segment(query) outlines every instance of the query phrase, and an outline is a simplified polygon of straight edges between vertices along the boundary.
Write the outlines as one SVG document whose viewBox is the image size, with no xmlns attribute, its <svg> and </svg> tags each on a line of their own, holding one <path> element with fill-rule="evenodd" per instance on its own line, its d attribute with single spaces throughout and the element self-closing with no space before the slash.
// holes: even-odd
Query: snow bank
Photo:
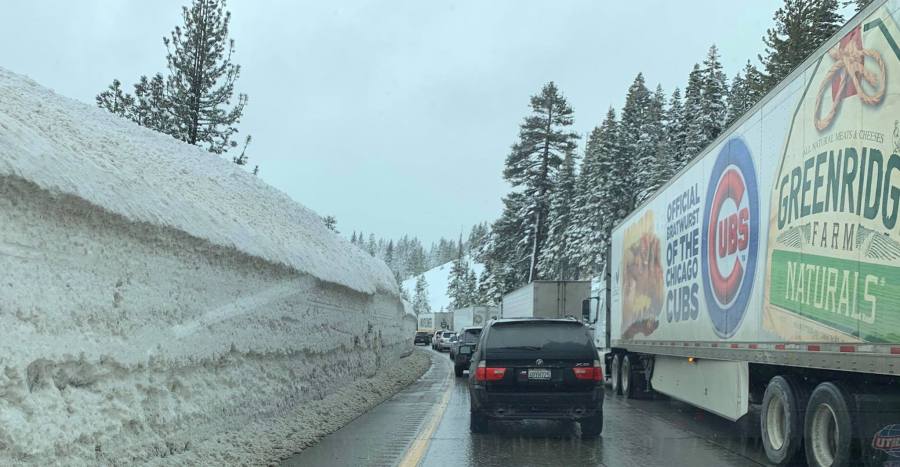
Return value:
<svg viewBox="0 0 900 467">
<path fill-rule="evenodd" d="M 0 68 L 0 368 L 0 463 L 143 463 L 184 452 L 223 433 L 312 405 L 349 382 L 373 375 L 410 352 L 415 324 L 404 308 L 388 268 L 326 229 L 317 215 L 227 161 L 84 104 L 55 95 L 27 79 Z"/>
</svg>

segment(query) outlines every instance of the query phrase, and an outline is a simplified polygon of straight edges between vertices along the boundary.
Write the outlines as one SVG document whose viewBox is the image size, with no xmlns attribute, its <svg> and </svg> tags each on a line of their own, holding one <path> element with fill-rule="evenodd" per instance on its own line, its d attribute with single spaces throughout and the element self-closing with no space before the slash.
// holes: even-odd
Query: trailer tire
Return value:
<svg viewBox="0 0 900 467">
<path fill-rule="evenodd" d="M 622 395 L 621 380 L 621 354 L 617 353 L 612 356 L 611 371 L 611 388 L 614 395 Z"/>
<path fill-rule="evenodd" d="M 640 388 L 642 375 L 638 368 L 641 365 L 634 363 L 639 360 L 632 354 L 625 354 L 623 357 L 620 371 L 621 385 L 621 392 L 629 399 L 636 398 Z"/>
<path fill-rule="evenodd" d="M 762 443 L 769 461 L 776 465 L 786 465 L 795 461 L 802 451 L 804 427 L 804 416 L 806 411 L 807 393 L 803 385 L 790 376 L 783 376 L 779 375 L 771 379 L 766 388 L 762 402 L 760 418 L 760 430 Z"/>
<path fill-rule="evenodd" d="M 810 466 L 824 466 L 839 467 L 851 465 L 853 458 L 853 444 L 854 424 L 848 395 L 840 386 L 832 382 L 825 382 L 818 385 L 812 393 L 806 408 L 804 428 L 804 439 L 806 459 Z"/>
</svg>

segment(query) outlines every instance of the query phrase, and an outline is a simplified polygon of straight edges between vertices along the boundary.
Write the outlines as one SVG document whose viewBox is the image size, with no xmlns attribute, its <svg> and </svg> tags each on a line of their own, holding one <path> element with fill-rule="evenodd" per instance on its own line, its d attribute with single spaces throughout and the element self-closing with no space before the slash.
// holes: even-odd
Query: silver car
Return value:
<svg viewBox="0 0 900 467">
<path fill-rule="evenodd" d="M 451 338 L 457 334 L 451 331 L 445 331 L 438 340 L 437 347 L 437 351 L 449 351 L 451 346 Z"/>
</svg>

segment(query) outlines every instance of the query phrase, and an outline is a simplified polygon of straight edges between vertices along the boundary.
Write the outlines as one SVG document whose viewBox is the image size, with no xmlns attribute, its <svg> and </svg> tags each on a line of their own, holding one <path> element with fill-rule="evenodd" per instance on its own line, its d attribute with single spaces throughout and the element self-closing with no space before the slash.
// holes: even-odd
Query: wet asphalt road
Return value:
<svg viewBox="0 0 900 467">
<path fill-rule="evenodd" d="M 434 409 L 446 391 L 450 391 L 448 404 L 437 427 L 432 433 L 419 465 L 425 467 L 454 466 L 502 466 L 517 465 L 540 466 L 752 466 L 765 465 L 765 456 L 758 438 L 758 416 L 755 412 L 738 422 L 731 422 L 682 403 L 661 398 L 650 400 L 629 400 L 608 394 L 604 404 L 604 432 L 597 440 L 582 440 L 576 423 L 542 421 L 491 422 L 489 433 L 473 435 L 469 431 L 469 402 L 465 378 L 447 377 L 452 368 L 446 353 L 432 352 L 433 366 L 425 376 L 407 389 L 284 464 L 310 466 L 395 466 L 407 455 L 414 438 L 431 420 Z"/>
</svg>

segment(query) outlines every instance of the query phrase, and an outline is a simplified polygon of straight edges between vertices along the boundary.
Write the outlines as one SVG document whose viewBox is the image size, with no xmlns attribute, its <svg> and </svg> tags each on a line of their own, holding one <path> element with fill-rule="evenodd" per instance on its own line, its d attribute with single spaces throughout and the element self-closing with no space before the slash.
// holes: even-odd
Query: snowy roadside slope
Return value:
<svg viewBox="0 0 900 467">
<path fill-rule="evenodd" d="M 327 230 L 316 214 L 225 159 L 139 126 L 102 110 L 57 95 L 26 78 L 0 68 L 0 175 L 22 177 L 47 190 L 76 196 L 130 220 L 173 228 L 218 245 L 234 248 L 250 255 L 286 265 L 315 277 L 367 293 L 383 290 L 395 293 L 396 285 L 388 268 L 356 248 L 348 248 L 349 242 Z"/>
<path fill-rule="evenodd" d="M 449 311 L 450 307 L 450 299 L 447 295 L 447 290 L 449 283 L 449 277 L 453 262 L 452 261 L 443 264 L 424 272 L 423 274 L 428 285 L 428 299 L 432 312 L 437 312 L 442 310 Z M 403 281 L 403 286 L 405 290 L 409 292 L 410 296 L 414 295 L 416 281 L 418 276 L 414 276 Z M 468 254 L 466 258 L 471 267 L 479 278 L 484 268 L 482 264 L 475 262 Z"/>
<path fill-rule="evenodd" d="M 175 454 L 193 464 L 207 464 L 201 446 L 245 426 L 263 426 L 302 407 L 315 410 L 316 402 L 351 382 L 372 376 L 410 352 L 416 320 L 405 311 L 388 268 L 326 229 L 316 214 L 224 160 L 81 103 L 55 95 L 26 78 L 0 69 L 0 366 L 0 464 L 134 464 L 163 461 Z M 233 463 L 257 463 L 259 454 L 250 436 L 240 443 L 218 446 Z"/>
</svg>

